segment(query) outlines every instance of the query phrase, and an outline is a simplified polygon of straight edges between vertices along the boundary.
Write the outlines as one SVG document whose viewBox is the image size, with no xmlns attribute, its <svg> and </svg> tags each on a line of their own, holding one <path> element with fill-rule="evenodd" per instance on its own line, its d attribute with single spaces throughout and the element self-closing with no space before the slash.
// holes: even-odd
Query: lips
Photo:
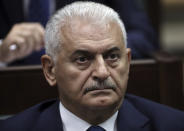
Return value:
<svg viewBox="0 0 184 131">
<path fill-rule="evenodd" d="M 93 86 L 89 88 L 87 88 L 85 89 L 84 94 L 88 93 L 89 92 L 99 90 L 103 90 L 110 89 L 115 90 L 115 87 L 111 86 L 105 87 L 101 87 Z"/>
</svg>

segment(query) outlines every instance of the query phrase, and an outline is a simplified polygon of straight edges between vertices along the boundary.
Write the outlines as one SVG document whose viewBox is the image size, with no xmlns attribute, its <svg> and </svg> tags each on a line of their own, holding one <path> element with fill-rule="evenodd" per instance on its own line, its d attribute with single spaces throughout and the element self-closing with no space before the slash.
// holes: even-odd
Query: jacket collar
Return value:
<svg viewBox="0 0 184 131">
<path fill-rule="evenodd" d="M 119 131 L 123 130 L 124 131 L 149 131 L 150 129 L 150 122 L 149 118 L 142 113 L 138 110 L 127 100 L 126 101 L 126 96 L 121 107 L 119 110 L 118 116 L 117 119 L 117 130 Z M 55 131 L 63 131 L 63 126 L 59 111 L 59 100 L 55 101 L 54 102 L 54 105 L 52 101 L 46 105 L 42 105 L 42 108 L 40 108 L 40 111 L 43 107 L 43 109 L 47 108 L 40 116 L 39 120 L 38 120 L 37 124 L 33 130 L 34 131 L 40 130 Z M 49 105 L 52 104 L 52 106 Z M 46 107 L 47 105 L 48 107 L 48 108 Z"/>
<path fill-rule="evenodd" d="M 45 130 L 46 131 L 63 131 L 63 127 L 61 118 L 59 112 L 59 100 L 58 100 L 55 102 L 54 100 L 54 105 L 53 103 L 53 101 L 50 102 L 50 104 L 53 104 L 51 107 L 49 104 L 45 105 L 42 105 L 42 109 L 41 107 L 40 110 L 47 108 L 47 110 L 46 110 L 41 114 L 37 123 L 37 124 L 33 130 L 34 131 Z M 46 107 L 47 105 L 48 107 L 48 108 Z"/>
<path fill-rule="evenodd" d="M 127 131 L 133 131 L 131 130 L 136 131 L 134 130 L 139 131 L 146 131 L 150 130 L 150 127 L 149 118 L 139 111 L 127 100 L 126 101 L 126 96 L 121 107 L 119 111 L 118 117 L 117 120 L 117 127 L 118 131 L 122 131 L 120 130 Z"/>
</svg>

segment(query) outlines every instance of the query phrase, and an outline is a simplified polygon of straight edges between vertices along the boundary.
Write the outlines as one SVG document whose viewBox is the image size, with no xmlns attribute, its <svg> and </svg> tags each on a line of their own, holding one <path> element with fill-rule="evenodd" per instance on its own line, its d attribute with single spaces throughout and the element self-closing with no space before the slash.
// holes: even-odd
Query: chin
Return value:
<svg viewBox="0 0 184 131">
<path fill-rule="evenodd" d="M 88 106 L 92 109 L 96 109 L 94 110 L 100 109 L 104 109 L 102 110 L 106 109 L 115 108 L 119 106 L 119 102 L 118 98 L 117 100 L 107 97 L 102 97 L 100 98 L 96 98 L 96 99 L 89 102 L 88 101 Z"/>
</svg>

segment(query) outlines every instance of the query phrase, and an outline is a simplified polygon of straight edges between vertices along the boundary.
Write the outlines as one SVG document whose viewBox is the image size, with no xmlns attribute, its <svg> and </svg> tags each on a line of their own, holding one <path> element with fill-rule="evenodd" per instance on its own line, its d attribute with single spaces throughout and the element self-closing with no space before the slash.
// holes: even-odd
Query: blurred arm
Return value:
<svg viewBox="0 0 184 131">
<path fill-rule="evenodd" d="M 43 38 L 44 34 L 44 29 L 40 24 L 36 23 L 21 23 L 19 24 L 15 24 L 9 32 L 5 39 L 3 41 L 0 47 L 0 62 L 9 63 L 15 60 L 17 60 L 25 57 L 29 55 L 34 51 L 38 51 L 42 49 L 44 44 Z"/>
</svg>

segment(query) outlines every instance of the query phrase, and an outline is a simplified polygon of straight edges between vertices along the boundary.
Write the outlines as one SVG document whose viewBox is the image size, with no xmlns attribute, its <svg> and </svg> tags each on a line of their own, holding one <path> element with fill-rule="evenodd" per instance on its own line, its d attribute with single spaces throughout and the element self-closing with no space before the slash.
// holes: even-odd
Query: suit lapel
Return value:
<svg viewBox="0 0 184 131">
<path fill-rule="evenodd" d="M 149 131 L 151 130 L 151 126 L 149 118 L 135 108 L 129 101 L 125 99 L 119 111 L 117 121 L 117 131 Z M 52 101 L 42 105 L 39 110 L 39 112 L 43 112 L 39 115 L 39 118 L 35 126 L 34 124 L 34 129 L 30 130 L 33 131 L 40 131 L 44 130 L 49 131 L 63 131 L 63 126 L 62 121 L 60 116 L 59 107 L 59 100 L 55 102 Z M 45 111 L 42 111 L 43 110 Z"/>
<path fill-rule="evenodd" d="M 34 126 L 36 127 L 31 131 L 63 131 L 63 127 L 62 122 L 59 111 L 59 100 L 56 102 L 41 114 L 37 123 L 38 124 Z M 46 107 L 50 105 L 46 105 L 44 106 L 42 107 L 44 108 L 48 108 Z"/>
<path fill-rule="evenodd" d="M 23 3 L 22 0 L 2 0 L 2 3 L 7 16 L 9 21 L 8 21 L 10 24 L 15 23 L 22 22 L 24 19 L 23 7 Z"/>
<path fill-rule="evenodd" d="M 132 104 L 125 99 L 121 108 L 120 108 L 117 120 L 117 127 L 118 131 L 123 131 L 121 130 L 126 131 L 150 131 L 150 127 L 149 118 L 147 117 L 136 109 Z"/>
</svg>

